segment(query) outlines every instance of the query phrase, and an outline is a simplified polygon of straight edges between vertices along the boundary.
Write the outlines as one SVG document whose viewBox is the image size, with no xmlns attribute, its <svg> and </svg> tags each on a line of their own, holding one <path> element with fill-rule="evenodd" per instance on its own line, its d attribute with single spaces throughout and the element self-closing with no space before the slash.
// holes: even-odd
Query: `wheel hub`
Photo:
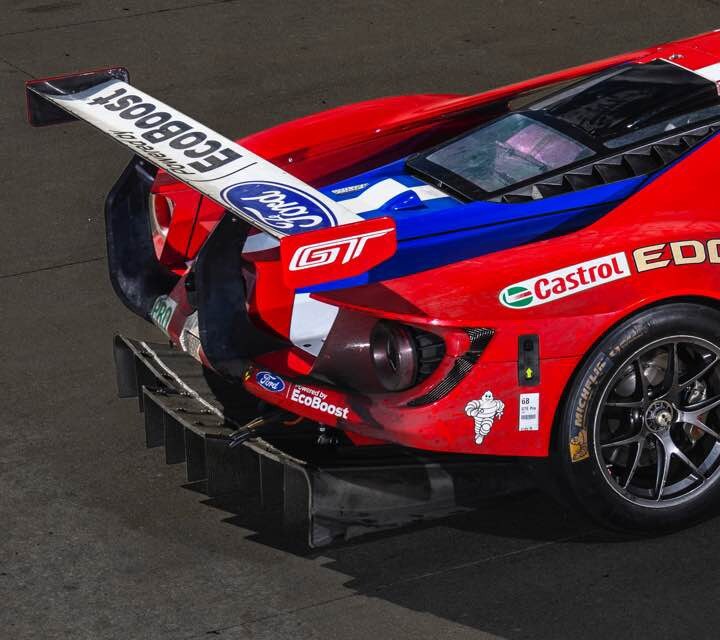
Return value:
<svg viewBox="0 0 720 640">
<path fill-rule="evenodd" d="M 676 412 L 674 407 L 669 401 L 663 400 L 658 400 L 651 403 L 646 410 L 644 416 L 644 422 L 647 429 L 654 433 L 664 433 L 668 431 L 675 420 Z"/>
</svg>

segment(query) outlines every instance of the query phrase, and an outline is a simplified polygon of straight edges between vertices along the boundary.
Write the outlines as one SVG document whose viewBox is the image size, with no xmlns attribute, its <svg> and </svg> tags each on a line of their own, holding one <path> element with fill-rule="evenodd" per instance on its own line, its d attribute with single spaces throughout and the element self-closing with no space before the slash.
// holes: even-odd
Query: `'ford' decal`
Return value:
<svg viewBox="0 0 720 640">
<path fill-rule="evenodd" d="M 276 229 L 287 232 L 296 229 L 315 229 L 336 226 L 337 222 L 331 210 L 313 196 L 297 188 L 272 182 L 245 182 L 234 185 L 223 190 L 222 197 L 225 201 L 249 214 L 258 220 Z"/>
<path fill-rule="evenodd" d="M 282 392 L 285 388 L 285 382 L 278 376 L 266 371 L 261 371 L 256 374 L 256 381 L 258 385 L 271 392 Z"/>
</svg>

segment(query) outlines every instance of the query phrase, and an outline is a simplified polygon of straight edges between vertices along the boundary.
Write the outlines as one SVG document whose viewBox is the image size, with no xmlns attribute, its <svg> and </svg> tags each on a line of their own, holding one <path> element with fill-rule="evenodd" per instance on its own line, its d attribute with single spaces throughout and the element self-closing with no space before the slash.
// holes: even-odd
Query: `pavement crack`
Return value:
<svg viewBox="0 0 720 640">
<path fill-rule="evenodd" d="M 46 271 L 50 271 L 85 264 L 101 261 L 105 260 L 105 256 L 100 256 L 86 259 L 63 263 L 22 271 L 5 274 L 0 274 L 0 280 L 23 276 Z"/>
<path fill-rule="evenodd" d="M 181 11 L 189 9 L 205 7 L 220 4 L 227 4 L 236 2 L 238 0 L 205 0 L 207 1 L 178 6 L 174 6 L 158 9 L 109 17 L 86 20 L 55 25 L 51 25 L 22 30 L 5 32 L 0 32 L 0 38 L 10 36 L 60 29 L 77 26 L 102 23 L 157 14 Z"/>
<path fill-rule="evenodd" d="M 4 58 L 0 58 L 1 62 L 27 76 L 30 78 L 34 78 L 35 76 L 22 68 L 3 57 Z"/>
<path fill-rule="evenodd" d="M 488 556 L 477 560 L 441 568 L 437 570 L 411 576 L 374 587 L 374 591 L 382 591 L 396 586 L 437 576 L 475 566 L 520 555 L 542 549 L 547 547 L 581 538 L 582 537 L 598 529 L 593 528 L 568 536 L 547 541 L 505 553 Z"/>
<path fill-rule="evenodd" d="M 187 636 L 186 640 L 198 640 L 209 635 L 220 635 L 225 632 L 245 627 L 270 620 L 294 614 L 315 608 L 356 597 L 364 594 L 356 593 L 351 593 L 313 603 L 300 607 L 279 611 L 275 613 L 250 619 L 241 623 L 216 628 L 205 631 L 198 635 Z"/>
</svg>

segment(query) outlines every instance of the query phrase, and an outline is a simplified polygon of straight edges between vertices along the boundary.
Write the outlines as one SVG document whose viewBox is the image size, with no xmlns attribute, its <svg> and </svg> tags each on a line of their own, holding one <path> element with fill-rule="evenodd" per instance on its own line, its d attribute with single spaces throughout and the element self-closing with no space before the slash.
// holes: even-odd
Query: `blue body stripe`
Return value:
<svg viewBox="0 0 720 640">
<path fill-rule="evenodd" d="M 397 222 L 398 250 L 392 258 L 360 276 L 305 288 L 302 292 L 315 292 L 357 286 L 402 276 L 576 231 L 593 223 L 636 192 L 685 159 L 688 154 L 684 155 L 655 173 L 543 199 L 511 204 L 482 201 L 463 204 L 450 197 L 427 201 L 418 209 L 389 210 L 383 207 L 359 214 L 366 219 L 389 215 Z M 382 180 L 390 178 L 410 188 L 425 184 L 405 171 L 405 160 L 401 160 L 322 189 L 326 194 L 339 201 L 356 197 Z M 367 184 L 361 189 L 342 195 L 333 195 L 331 190 L 361 184 Z M 716 136 L 711 136 L 688 152 L 692 153 Z"/>
</svg>

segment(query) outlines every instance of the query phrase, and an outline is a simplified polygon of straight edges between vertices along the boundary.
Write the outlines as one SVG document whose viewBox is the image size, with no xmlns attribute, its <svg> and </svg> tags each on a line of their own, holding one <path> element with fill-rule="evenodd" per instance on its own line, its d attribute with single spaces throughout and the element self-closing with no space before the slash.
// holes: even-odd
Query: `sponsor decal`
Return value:
<svg viewBox="0 0 720 640">
<path fill-rule="evenodd" d="M 539 431 L 539 415 L 540 393 L 528 393 L 526 394 L 521 394 L 519 400 L 519 431 Z"/>
<path fill-rule="evenodd" d="M 161 103 L 156 103 L 148 96 L 137 95 L 120 86 L 107 94 L 87 99 L 87 105 L 112 112 L 120 119 L 126 121 L 130 130 L 120 130 L 108 131 L 110 135 L 143 152 L 149 157 L 174 173 L 182 176 L 195 176 L 202 177 L 222 169 L 224 174 L 236 171 L 236 167 L 227 167 L 235 161 L 242 159 L 242 155 L 219 140 L 214 139 L 210 130 L 199 128 L 186 120 L 176 112 L 172 113 Z M 157 150 L 155 144 L 167 144 L 174 152 L 174 158 Z M 188 159 L 183 163 L 177 159 L 178 155 L 183 160 Z"/>
<path fill-rule="evenodd" d="M 720 239 L 711 239 L 703 242 L 695 240 L 678 241 L 651 245 L 633 250 L 633 258 L 636 268 L 639 273 L 651 270 L 668 267 L 672 264 L 678 266 L 707 263 L 716 264 L 720 263 Z"/>
<path fill-rule="evenodd" d="M 287 287 L 296 289 L 322 283 L 355 276 L 365 273 L 380 263 L 394 255 L 397 245 L 396 233 L 394 220 L 388 217 L 381 217 L 330 228 L 325 228 L 283 237 L 280 241 L 280 252 L 283 281 Z"/>
<path fill-rule="evenodd" d="M 336 195 L 340 195 L 357 191 L 361 190 L 367 187 L 370 184 L 366 182 L 367 183 L 362 183 L 337 189 L 333 189 L 331 192 Z"/>
<path fill-rule="evenodd" d="M 595 363 L 581 390 L 580 397 L 575 407 L 575 412 L 574 420 L 570 428 L 570 433 L 569 450 L 571 462 L 579 462 L 589 458 L 587 430 L 587 411 L 591 394 L 599 379 L 607 368 L 610 361 L 603 353 L 600 360 Z"/>
<path fill-rule="evenodd" d="M 469 401 L 465 408 L 465 413 L 474 420 L 475 432 L 475 441 L 477 445 L 481 445 L 485 437 L 490 433 L 495 419 L 502 417 L 505 405 L 501 400 L 495 399 L 492 393 L 488 390 L 483 395 L 481 399 Z"/>
<path fill-rule="evenodd" d="M 347 419 L 349 411 L 349 408 L 336 405 L 328 401 L 327 394 L 319 390 L 301 386 L 294 386 L 290 395 L 291 400 L 308 407 L 338 418 Z"/>
<path fill-rule="evenodd" d="M 511 308 L 522 308 L 533 307 L 560 299 L 632 275 L 624 252 L 614 254 L 576 264 L 511 285 L 502 290 L 498 298 L 504 306 Z"/>
<path fill-rule="evenodd" d="M 323 203 L 312 195 L 298 188 L 269 181 L 237 183 L 221 191 L 221 198 L 231 205 L 239 208 L 259 221 L 281 231 L 300 229 L 308 230 L 336 226 L 338 222 L 331 210 Z"/>
<path fill-rule="evenodd" d="M 368 240 L 384 236 L 393 232 L 394 227 L 352 235 L 328 241 L 311 244 L 299 247 L 294 253 L 289 263 L 288 268 L 293 271 L 319 267 L 335 263 L 345 264 L 359 257 L 365 248 Z"/>
<path fill-rule="evenodd" d="M 166 295 L 162 295 L 157 298 L 150 313 L 150 318 L 161 330 L 167 334 L 169 325 L 177 306 L 177 303 Z"/>
<path fill-rule="evenodd" d="M 608 352 L 608 356 L 613 359 L 619 355 L 630 343 L 640 337 L 648 334 L 652 328 L 652 325 L 648 322 L 632 326 L 623 334 L 616 345 Z"/>
<path fill-rule="evenodd" d="M 571 462 L 576 463 L 589 458 L 589 454 L 587 436 L 587 430 L 583 430 L 571 437 L 569 444 Z"/>
<path fill-rule="evenodd" d="M 278 393 L 283 391 L 286 386 L 284 381 L 278 376 L 267 371 L 261 371 L 256 374 L 255 378 L 258 385 L 271 392 Z"/>
<path fill-rule="evenodd" d="M 614 359 L 618 356 L 637 339 L 649 333 L 653 327 L 650 323 L 632 325 L 620 338 L 617 344 L 611 348 L 607 354 L 600 354 L 595 361 L 583 386 L 574 410 L 574 419 L 570 427 L 569 451 L 571 462 L 579 462 L 589 458 L 588 439 L 588 409 L 591 395 L 600 379 L 612 364 Z"/>
<path fill-rule="evenodd" d="M 534 300 L 533 292 L 527 287 L 518 285 L 514 285 L 506 288 L 501 294 L 501 302 L 506 306 L 513 308 L 521 308 L 531 305 Z"/>
</svg>

